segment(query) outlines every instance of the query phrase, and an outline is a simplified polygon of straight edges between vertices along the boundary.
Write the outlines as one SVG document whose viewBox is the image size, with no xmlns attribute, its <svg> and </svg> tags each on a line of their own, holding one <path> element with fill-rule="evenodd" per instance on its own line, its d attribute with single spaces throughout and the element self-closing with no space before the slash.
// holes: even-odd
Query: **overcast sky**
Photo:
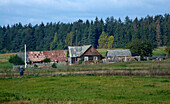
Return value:
<svg viewBox="0 0 170 104">
<path fill-rule="evenodd" d="M 142 17 L 146 17 L 147 15 L 154 16 L 160 14 L 164 15 L 166 13 L 170 13 L 170 0 L 0 0 L 0 26 L 9 24 L 12 25 L 16 23 L 21 22 L 22 24 L 26 24 L 30 23 L 34 25 L 36 24 L 40 24 L 42 22 L 46 23 L 49 22 L 61 22 L 68 23 L 76 21 L 79 19 L 81 19 L 85 21 L 86 19 L 90 20 L 94 20 L 96 16 L 99 18 L 103 18 L 104 20 L 108 17 L 112 16 L 117 19 L 120 17 L 123 21 L 126 16 L 129 16 L 132 20 L 136 17 L 140 18 Z"/>
</svg>

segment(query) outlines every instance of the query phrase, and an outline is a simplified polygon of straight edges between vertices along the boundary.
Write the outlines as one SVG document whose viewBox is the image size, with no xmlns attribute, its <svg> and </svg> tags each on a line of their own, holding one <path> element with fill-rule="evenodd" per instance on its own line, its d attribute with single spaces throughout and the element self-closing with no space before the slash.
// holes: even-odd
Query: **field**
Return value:
<svg viewBox="0 0 170 104">
<path fill-rule="evenodd" d="M 25 69 L 24 77 L 20 78 L 19 73 L 17 69 L 12 69 L 12 64 L 8 63 L 9 56 L 15 54 L 0 54 L 0 103 L 45 103 L 72 104 L 79 103 L 86 104 L 92 103 L 107 104 L 126 104 L 124 103 L 139 104 L 143 103 L 150 104 L 169 104 L 170 102 L 170 59 L 162 61 L 142 61 L 136 62 L 116 63 L 112 63 L 84 65 L 59 66 L 56 68 L 39 68 Z M 102 50 L 97 50 L 104 56 L 106 50 L 100 49 Z"/>
<path fill-rule="evenodd" d="M 151 104 L 149 103 L 157 104 L 161 104 L 165 103 L 166 104 L 170 103 L 170 79 L 168 78 L 145 77 L 126 77 L 104 76 L 50 76 L 36 77 L 26 76 L 28 77 L 18 78 L 15 77 L 11 78 L 0 78 L 0 102 L 7 103 L 7 102 L 12 103 L 70 103 L 68 104 L 75 103 L 81 103 L 85 104 L 94 103 L 105 104 L 114 103 L 118 104 L 127 103 L 144 103 Z"/>
</svg>

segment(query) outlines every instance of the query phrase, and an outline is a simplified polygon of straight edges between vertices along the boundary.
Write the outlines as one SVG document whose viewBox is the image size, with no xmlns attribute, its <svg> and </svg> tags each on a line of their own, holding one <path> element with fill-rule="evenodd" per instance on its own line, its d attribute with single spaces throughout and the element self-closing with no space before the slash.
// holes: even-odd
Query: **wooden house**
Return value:
<svg viewBox="0 0 170 104">
<path fill-rule="evenodd" d="M 102 60 L 102 55 L 91 45 L 86 45 L 82 46 L 68 46 L 68 58 L 69 56 L 68 60 L 70 64 L 75 64 L 80 62 L 81 61 L 85 61 L 83 62 L 90 61 L 95 61 Z"/>
</svg>

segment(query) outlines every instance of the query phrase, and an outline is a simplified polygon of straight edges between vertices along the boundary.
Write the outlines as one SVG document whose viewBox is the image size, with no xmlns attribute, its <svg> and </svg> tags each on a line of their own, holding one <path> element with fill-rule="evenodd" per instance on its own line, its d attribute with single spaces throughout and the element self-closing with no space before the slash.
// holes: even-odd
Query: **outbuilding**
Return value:
<svg viewBox="0 0 170 104">
<path fill-rule="evenodd" d="M 107 56 L 106 54 L 107 57 L 106 58 L 107 62 L 126 62 L 130 60 L 128 59 L 130 59 L 132 55 L 129 49 L 115 49 L 113 50 L 107 50 Z"/>
</svg>

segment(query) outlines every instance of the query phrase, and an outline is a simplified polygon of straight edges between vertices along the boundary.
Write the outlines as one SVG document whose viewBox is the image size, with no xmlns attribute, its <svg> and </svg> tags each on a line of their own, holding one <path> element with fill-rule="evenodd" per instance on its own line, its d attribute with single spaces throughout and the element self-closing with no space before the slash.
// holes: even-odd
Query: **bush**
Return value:
<svg viewBox="0 0 170 104">
<path fill-rule="evenodd" d="M 52 61 L 48 58 L 47 58 L 42 61 L 47 63 Z"/>
<path fill-rule="evenodd" d="M 30 62 L 28 64 L 32 65 L 32 61 L 28 61 Z"/>
<path fill-rule="evenodd" d="M 11 56 L 9 60 L 9 62 L 14 64 L 15 65 L 24 65 L 24 62 L 19 56 L 15 55 L 13 56 Z"/>
<path fill-rule="evenodd" d="M 57 67 L 56 63 L 53 63 L 52 66 L 52 68 L 57 68 Z"/>
<path fill-rule="evenodd" d="M 34 64 L 34 67 L 37 68 L 38 68 L 38 65 Z"/>
</svg>

